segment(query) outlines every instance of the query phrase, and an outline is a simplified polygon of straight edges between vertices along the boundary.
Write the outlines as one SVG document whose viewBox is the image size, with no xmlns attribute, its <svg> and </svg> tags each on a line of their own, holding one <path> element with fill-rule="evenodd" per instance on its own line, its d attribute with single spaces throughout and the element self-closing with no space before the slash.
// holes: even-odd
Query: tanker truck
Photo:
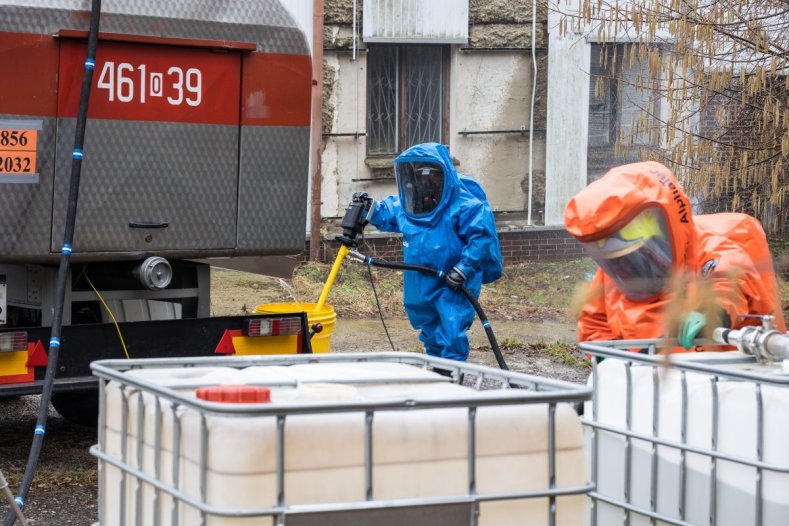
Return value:
<svg viewBox="0 0 789 526">
<path fill-rule="evenodd" d="M 253 323 L 260 316 L 210 317 L 210 265 L 213 257 L 229 261 L 300 253 L 305 247 L 310 135 L 312 1 L 297 0 L 209 0 L 198 2 L 151 2 L 106 0 L 103 4 L 83 149 L 74 151 L 75 131 L 87 45 L 90 2 L 71 0 L 15 0 L 0 6 L 0 171 L 0 397 L 40 393 L 54 309 L 55 281 L 62 249 L 73 155 L 82 157 L 81 182 L 63 316 L 63 330 L 53 403 L 62 415 L 76 419 L 85 413 L 95 420 L 95 409 L 85 402 L 96 390 L 88 365 L 97 358 L 122 357 L 198 356 L 234 350 L 227 337 L 267 334 L 292 337 L 295 353 L 309 350 L 304 315 Z"/>
</svg>

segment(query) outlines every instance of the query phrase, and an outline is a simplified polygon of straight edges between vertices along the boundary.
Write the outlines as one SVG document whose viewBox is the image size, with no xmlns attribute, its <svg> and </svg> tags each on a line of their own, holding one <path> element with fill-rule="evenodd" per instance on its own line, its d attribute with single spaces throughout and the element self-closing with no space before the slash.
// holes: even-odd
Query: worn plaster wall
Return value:
<svg viewBox="0 0 789 526">
<path fill-rule="evenodd" d="M 475 47 L 531 47 L 532 19 L 532 0 L 469 0 L 469 6 L 470 28 L 469 45 Z M 546 0 L 537 0 L 536 46 L 544 49 L 547 45 L 547 5 Z"/>
<path fill-rule="evenodd" d="M 470 23 L 474 24 L 523 24 L 532 21 L 532 0 L 469 0 Z M 547 12 L 547 0 L 537 0 L 537 5 L 538 21 L 544 21 L 544 17 Z"/>
<path fill-rule="evenodd" d="M 459 161 L 458 171 L 474 175 L 483 184 L 494 210 L 525 215 L 528 205 L 528 171 L 529 133 L 515 133 L 484 135 L 460 135 L 462 130 L 487 131 L 528 129 L 532 84 L 532 5 L 531 0 L 469 0 L 469 42 L 467 46 L 453 46 L 451 50 L 449 135 L 446 140 L 454 157 Z M 362 49 L 356 62 L 348 51 L 352 44 L 353 0 L 326 0 L 324 38 L 325 55 L 323 133 L 341 133 L 364 132 L 366 125 L 366 59 L 361 40 L 362 0 L 358 0 L 359 45 Z M 354 191 L 365 190 L 378 198 L 396 192 L 393 181 L 371 180 L 379 175 L 365 164 L 366 148 L 365 138 L 325 136 L 323 158 L 322 217 L 339 217 Z M 539 224 L 543 217 L 545 189 L 545 141 L 547 88 L 546 7 L 544 0 L 539 0 L 536 37 L 538 66 L 532 170 L 532 219 Z M 517 50 L 461 50 L 462 47 L 481 48 L 521 48 Z"/>
<path fill-rule="evenodd" d="M 332 25 L 351 25 L 353 18 L 353 0 L 325 0 L 324 11 L 324 22 L 325 26 Z M 357 0 L 357 7 L 360 16 L 361 14 L 363 0 Z M 360 21 L 362 16 L 358 17 Z"/>
<path fill-rule="evenodd" d="M 474 175 L 483 185 L 495 211 L 526 211 L 528 206 L 528 190 L 529 118 L 532 77 L 531 57 L 520 53 L 496 52 L 458 52 L 452 66 L 452 118 L 450 122 L 451 150 L 460 163 L 459 170 Z M 545 162 L 544 131 L 544 121 L 535 115 L 534 152 L 532 163 L 532 207 L 542 209 Z M 501 133 L 464 135 L 463 131 L 474 132 L 509 132 Z M 512 133 L 522 129 L 524 133 Z"/>
<path fill-rule="evenodd" d="M 331 117 L 331 125 L 327 126 L 324 121 L 324 133 L 352 134 L 365 131 L 365 108 L 366 92 L 365 57 L 361 54 L 358 60 L 352 62 L 350 53 L 327 54 L 324 66 L 331 73 L 324 76 L 324 82 L 330 76 L 334 82 L 324 88 L 324 117 Z M 368 177 L 367 168 L 364 163 L 365 145 L 363 137 L 345 136 L 324 136 L 324 147 L 322 157 L 322 173 L 323 171 L 321 217 L 334 217 L 341 215 L 353 192 L 358 189 L 359 182 L 353 180 Z"/>
<path fill-rule="evenodd" d="M 353 0 L 327 0 L 325 4 L 324 31 L 323 119 L 322 128 L 324 135 L 322 161 L 321 216 L 325 218 L 341 215 L 353 192 L 357 183 L 352 180 L 366 177 L 367 168 L 364 164 L 364 155 L 366 148 L 364 137 L 334 136 L 329 134 L 365 133 L 366 71 L 366 58 L 363 50 L 359 51 L 357 60 L 353 60 L 351 51 L 353 42 L 352 24 L 353 20 Z M 363 0 L 357 0 L 357 21 L 361 21 Z"/>
</svg>

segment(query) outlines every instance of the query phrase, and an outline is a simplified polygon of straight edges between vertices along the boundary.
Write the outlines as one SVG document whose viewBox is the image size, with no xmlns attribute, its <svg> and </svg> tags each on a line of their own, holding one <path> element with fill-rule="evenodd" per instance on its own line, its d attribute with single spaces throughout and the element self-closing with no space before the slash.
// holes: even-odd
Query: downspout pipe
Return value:
<svg viewBox="0 0 789 526">
<path fill-rule="evenodd" d="M 529 147 L 528 170 L 528 203 L 527 222 L 528 226 L 532 226 L 533 182 L 533 153 L 534 121 L 535 101 L 537 85 L 537 76 L 538 72 L 536 54 L 536 36 L 537 0 L 532 0 L 531 48 L 532 64 L 532 85 L 530 106 L 529 119 Z"/>
<path fill-rule="evenodd" d="M 34 434 L 25 470 L 19 492 L 15 499 L 17 506 L 22 508 L 33 480 L 36 470 L 44 438 L 49 408 L 58 362 L 66 290 L 68 285 L 72 247 L 74 237 L 87 115 L 95 62 L 101 7 L 101 0 L 92 0 L 88 41 L 87 57 L 84 63 L 83 75 L 72 158 L 68 201 L 61 254 L 56 282 L 54 309 L 48 353 L 48 359 Z M 5 526 L 12 526 L 18 517 L 13 510 L 9 510 L 4 521 Z"/>
<path fill-rule="evenodd" d="M 310 261 L 319 261 L 321 240 L 320 228 L 321 222 L 321 194 L 322 172 L 321 162 L 322 138 L 323 43 L 324 13 L 324 0 L 313 0 L 313 16 L 312 91 L 311 140 L 310 165 L 312 170 L 311 177 L 310 230 Z"/>
<path fill-rule="evenodd" d="M 357 11 L 358 7 L 357 4 L 357 0 L 353 0 L 353 10 L 352 33 L 352 61 L 358 60 L 358 47 L 357 34 L 358 30 L 357 19 Z"/>
</svg>

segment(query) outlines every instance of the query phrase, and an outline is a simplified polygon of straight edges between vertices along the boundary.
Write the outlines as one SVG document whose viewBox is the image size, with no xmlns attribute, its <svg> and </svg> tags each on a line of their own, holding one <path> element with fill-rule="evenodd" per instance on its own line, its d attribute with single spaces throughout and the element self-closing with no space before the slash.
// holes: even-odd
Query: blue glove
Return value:
<svg viewBox="0 0 789 526">
<path fill-rule="evenodd" d="M 450 288 L 454 290 L 458 290 L 462 286 L 466 280 L 466 276 L 455 267 L 453 267 L 451 271 L 447 274 L 445 279 L 447 284 Z"/>
<path fill-rule="evenodd" d="M 681 346 L 688 350 L 692 348 L 694 341 L 704 327 L 707 321 L 706 317 L 703 313 L 696 311 L 692 311 L 686 315 L 681 324 L 678 337 L 678 341 Z"/>
</svg>

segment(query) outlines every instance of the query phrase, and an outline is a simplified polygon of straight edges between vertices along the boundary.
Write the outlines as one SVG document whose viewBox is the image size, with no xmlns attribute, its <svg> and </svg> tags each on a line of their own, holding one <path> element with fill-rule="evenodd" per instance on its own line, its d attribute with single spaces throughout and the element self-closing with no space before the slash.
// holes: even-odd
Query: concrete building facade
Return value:
<svg viewBox="0 0 789 526">
<path fill-rule="evenodd" d="M 519 245 L 532 243 L 544 231 L 547 239 L 563 238 L 563 212 L 567 201 L 590 181 L 625 159 L 614 155 L 614 138 L 631 126 L 639 108 L 647 102 L 612 81 L 599 88 L 604 76 L 599 44 L 588 30 L 575 34 L 559 30 L 562 12 L 575 8 L 563 2 L 561 9 L 546 0 L 325 0 L 321 169 L 322 175 L 320 211 L 327 240 L 354 191 L 365 191 L 379 199 L 396 192 L 391 161 L 410 144 L 435 140 L 448 146 L 459 171 L 477 179 L 484 187 L 502 233 L 507 233 Z M 537 259 L 538 251 L 514 251 L 508 261 Z M 548 243 L 556 248 L 549 258 L 560 258 L 565 244 Z M 577 257 L 579 251 L 567 249 L 567 257 Z M 615 42 L 625 35 L 612 35 L 609 44 Z"/>
<path fill-rule="evenodd" d="M 547 77 L 547 5 L 542 0 L 536 5 L 537 19 L 532 24 L 532 13 L 535 9 L 531 0 L 430 0 L 393 2 L 384 0 L 329 0 L 325 1 L 323 123 L 321 210 L 322 218 L 339 218 L 354 191 L 366 191 L 379 198 L 396 192 L 391 166 L 395 155 L 414 142 L 430 140 L 447 144 L 460 172 L 475 177 L 485 188 L 492 207 L 502 221 L 527 222 L 530 207 L 534 225 L 544 224 L 545 180 L 545 149 Z M 439 27 L 422 34 L 408 34 L 410 24 L 415 24 L 422 15 L 418 4 L 448 13 L 465 9 L 467 14 L 461 23 L 467 35 L 446 37 Z M 372 22 L 381 26 L 401 23 L 403 31 L 384 42 L 370 35 L 378 27 L 364 27 L 374 16 L 363 13 L 382 7 L 403 9 L 399 14 L 388 13 L 389 20 Z M 433 120 L 432 130 L 412 130 L 408 115 L 417 106 L 427 114 L 411 118 Z M 398 135 L 388 142 L 372 128 L 377 125 L 391 128 L 383 134 Z M 531 116 L 535 61 L 537 72 L 533 120 Z M 388 101 L 381 101 L 381 86 L 394 92 Z M 529 204 L 529 159 L 531 152 L 531 208 Z M 532 55 L 532 26 L 536 26 L 534 59 Z M 414 63 L 419 59 L 429 63 L 422 69 Z M 398 64 L 381 64 L 390 59 Z"/>
</svg>

